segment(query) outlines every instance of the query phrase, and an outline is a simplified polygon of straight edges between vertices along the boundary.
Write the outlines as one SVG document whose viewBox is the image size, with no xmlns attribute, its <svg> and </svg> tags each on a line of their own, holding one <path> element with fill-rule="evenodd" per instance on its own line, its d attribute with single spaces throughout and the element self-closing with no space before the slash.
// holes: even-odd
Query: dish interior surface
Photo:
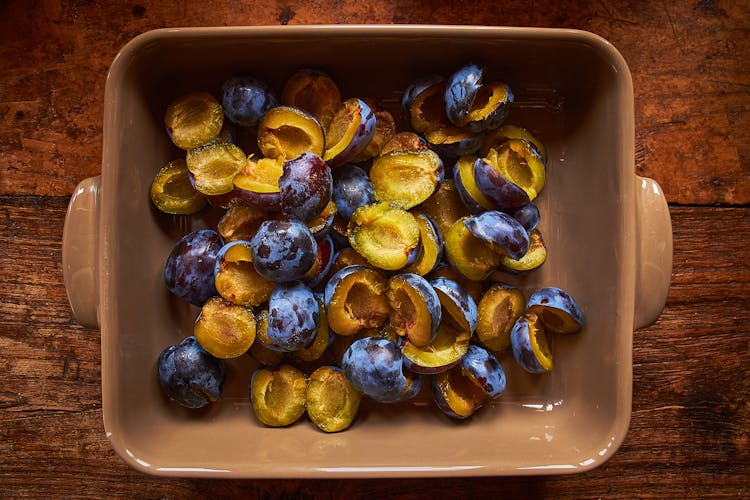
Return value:
<svg viewBox="0 0 750 500">
<path fill-rule="evenodd" d="M 116 451 L 134 467 L 153 474 L 256 477 L 402 476 L 538 474 L 582 471 L 602 463 L 614 453 L 627 431 L 631 405 L 634 262 L 632 209 L 633 159 L 632 91 L 628 69 L 611 45 L 592 35 L 573 31 L 458 28 L 385 27 L 324 29 L 320 28 L 163 30 L 142 35 L 125 47 L 113 64 L 107 85 L 101 221 L 103 392 L 105 427 Z M 184 93 L 203 89 L 216 94 L 223 79 L 244 72 L 264 79 L 279 91 L 286 78 L 297 68 L 314 67 L 329 73 L 339 85 L 343 97 L 371 97 L 381 100 L 399 120 L 399 130 L 406 129 L 398 110 L 401 93 L 414 79 L 428 72 L 448 75 L 470 60 L 486 64 L 489 79 L 508 82 L 517 99 L 506 123 L 524 126 L 544 141 L 548 151 L 547 181 L 538 202 L 549 258 L 540 270 L 516 281 L 527 293 L 544 285 L 568 289 L 583 310 L 586 327 L 576 335 L 550 337 L 556 368 L 545 376 L 532 376 L 519 369 L 509 352 L 500 358 L 509 380 L 504 396 L 466 421 L 453 421 L 441 414 L 430 401 L 428 390 L 407 404 L 381 405 L 365 400 L 353 425 L 344 432 L 326 435 L 305 419 L 287 428 L 265 428 L 254 418 L 248 399 L 248 380 L 254 365 L 249 357 L 228 361 L 227 385 L 219 402 L 204 410 L 184 410 L 163 398 L 154 371 L 160 350 L 190 335 L 198 309 L 171 297 L 162 278 L 164 262 L 176 240 L 188 231 L 216 224 L 215 215 L 193 218 L 165 216 L 153 208 L 149 198 L 150 183 L 159 168 L 182 153 L 172 146 L 163 128 L 163 113 L 169 102 Z"/>
</svg>

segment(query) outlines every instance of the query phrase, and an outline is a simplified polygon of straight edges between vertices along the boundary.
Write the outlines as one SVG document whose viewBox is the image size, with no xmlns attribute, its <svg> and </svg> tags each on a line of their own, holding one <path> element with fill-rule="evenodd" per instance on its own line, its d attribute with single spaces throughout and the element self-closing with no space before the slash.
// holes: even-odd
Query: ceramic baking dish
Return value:
<svg viewBox="0 0 750 500">
<path fill-rule="evenodd" d="M 574 30 L 457 26 L 299 26 L 168 29 L 148 32 L 129 42 L 114 59 L 105 86 L 102 175 L 82 181 L 71 199 L 64 230 L 63 253 L 65 282 L 73 312 L 82 325 L 101 329 L 104 430 L 118 454 L 134 468 L 156 475 L 271 478 L 278 477 L 374 477 L 501 475 L 571 473 L 591 469 L 610 458 L 626 436 L 631 413 L 633 331 L 656 320 L 665 303 L 671 275 L 672 245 L 670 215 L 658 183 L 634 174 L 634 121 L 632 79 L 625 61 L 613 46 L 594 34 Z M 287 428 L 264 428 L 253 417 L 247 395 L 250 359 L 231 362 L 223 398 L 207 410 L 190 412 L 170 404 L 160 395 L 154 366 L 160 350 L 191 334 L 196 310 L 170 298 L 161 277 L 165 259 L 178 237 L 211 221 L 168 218 L 156 213 L 149 202 L 149 187 L 155 171 L 175 154 L 165 134 L 162 117 L 167 103 L 185 91 L 217 89 L 223 79 L 235 73 L 253 73 L 278 87 L 297 67 L 317 67 L 333 75 L 345 96 L 370 96 L 394 105 L 407 85 L 424 73 L 448 74 L 468 61 L 483 61 L 492 73 L 503 76 L 516 95 L 516 104 L 507 122 L 527 127 L 544 140 L 549 152 L 548 179 L 538 203 L 549 257 L 544 266 L 521 283 L 525 289 L 554 285 L 568 290 L 577 300 L 587 320 L 582 333 L 554 338 L 555 371 L 535 378 L 518 369 L 511 356 L 501 357 L 508 379 L 507 391 L 496 403 L 465 422 L 453 422 L 431 407 L 427 397 L 395 406 L 364 404 L 351 429 L 329 436 L 305 421 Z"/>
</svg>

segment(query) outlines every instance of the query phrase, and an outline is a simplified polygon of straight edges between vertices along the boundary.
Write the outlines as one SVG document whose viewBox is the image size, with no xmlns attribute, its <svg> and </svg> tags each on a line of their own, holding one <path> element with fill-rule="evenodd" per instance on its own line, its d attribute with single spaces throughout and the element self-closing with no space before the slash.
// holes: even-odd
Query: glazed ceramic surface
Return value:
<svg viewBox="0 0 750 500">
<path fill-rule="evenodd" d="M 613 46 L 593 34 L 570 30 L 477 27 L 407 26 L 312 26 L 174 29 L 151 31 L 126 44 L 113 63 L 106 84 L 102 176 L 83 181 L 71 200 L 64 236 L 65 283 L 75 315 L 82 324 L 101 329 L 104 428 L 115 450 L 129 465 L 151 474 L 228 477 L 317 477 L 515 475 L 581 472 L 609 459 L 625 437 L 631 414 L 633 329 L 653 323 L 664 305 L 671 272 L 672 245 L 669 215 L 664 197 L 655 181 L 634 176 L 634 131 L 632 83 L 627 64 Z M 500 358 L 507 374 L 508 388 L 501 398 L 464 423 L 449 420 L 434 408 L 427 393 L 407 403 L 381 406 L 365 400 L 352 427 L 342 433 L 325 434 L 307 421 L 285 428 L 265 428 L 254 418 L 248 399 L 248 382 L 253 363 L 249 357 L 228 363 L 227 385 L 220 401 L 204 411 L 184 410 L 163 398 L 154 372 L 159 351 L 191 334 L 197 309 L 169 296 L 162 278 L 164 261 L 179 236 L 217 221 L 166 216 L 153 209 L 148 191 L 155 172 L 176 154 L 165 133 L 162 116 L 168 103 L 183 93 L 196 90 L 217 91 L 223 79 L 239 73 L 252 73 L 279 88 L 294 69 L 311 66 L 329 72 L 346 96 L 377 97 L 397 112 L 402 90 L 424 73 L 449 74 L 468 61 L 479 61 L 512 88 L 517 100 L 507 121 L 536 131 L 548 149 L 547 182 L 538 202 L 549 257 L 543 267 L 520 282 L 527 292 L 542 286 L 560 286 L 575 296 L 586 320 L 581 333 L 551 339 L 556 368 L 544 376 L 532 376 L 520 370 L 509 353 Z"/>
</svg>

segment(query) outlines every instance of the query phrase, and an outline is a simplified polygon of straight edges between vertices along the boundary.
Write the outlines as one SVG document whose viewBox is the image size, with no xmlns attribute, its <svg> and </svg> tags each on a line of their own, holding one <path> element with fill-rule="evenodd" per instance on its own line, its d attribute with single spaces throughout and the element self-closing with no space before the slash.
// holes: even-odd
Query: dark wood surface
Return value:
<svg viewBox="0 0 750 500">
<path fill-rule="evenodd" d="M 492 2 L 420 0 L 227 2 L 214 0 L 176 2 L 0 1 L 0 454 L 0 497 L 180 497 L 349 498 L 394 497 L 633 498 L 750 497 L 750 248 L 750 3 L 744 1 L 638 2 L 632 1 Z M 670 205 L 674 237 L 674 275 L 666 307 L 655 325 L 634 332 L 634 397 L 630 432 L 617 454 L 603 466 L 582 475 L 536 478 L 361 480 L 220 481 L 152 478 L 130 469 L 112 451 L 102 428 L 99 332 L 78 326 L 71 314 L 62 282 L 61 249 L 62 227 L 70 194 L 79 180 L 100 173 L 103 91 L 107 69 L 120 47 L 138 33 L 164 26 L 291 24 L 316 23 L 405 23 L 515 25 L 581 28 L 606 37 L 622 52 L 633 74 L 636 116 L 636 172 L 659 181 Z"/>
</svg>

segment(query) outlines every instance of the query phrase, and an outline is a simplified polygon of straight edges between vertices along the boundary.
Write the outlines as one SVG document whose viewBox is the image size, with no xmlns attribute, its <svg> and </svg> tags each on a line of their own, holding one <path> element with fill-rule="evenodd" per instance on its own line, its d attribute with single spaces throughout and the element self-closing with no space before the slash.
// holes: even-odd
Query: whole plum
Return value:
<svg viewBox="0 0 750 500">
<path fill-rule="evenodd" d="M 189 233 L 181 238 L 173 248 L 168 256 L 164 270 L 164 277 L 166 285 L 170 292 L 196 306 L 200 306 L 209 298 L 218 294 L 214 282 L 214 272 L 217 256 L 223 245 L 222 239 L 218 232 L 207 229 L 203 229 Z"/>
<path fill-rule="evenodd" d="M 337 208 L 338 214 L 348 221 L 355 210 L 361 206 L 370 204 L 375 202 L 375 198 L 372 184 L 367 173 L 359 166 L 352 164 L 348 164 L 338 168 L 333 174 L 333 188 L 332 195 Z"/>
<path fill-rule="evenodd" d="M 234 123 L 244 126 L 252 126 L 258 123 L 266 111 L 278 105 L 278 101 L 272 89 L 264 82 L 250 75 L 232 77 L 223 82 L 221 89 L 222 104 L 226 117 Z"/>
<path fill-rule="evenodd" d="M 266 334 L 272 345 L 282 351 L 295 351 L 309 346 L 315 338 L 321 317 L 319 303 L 312 291 L 305 284 L 298 282 L 281 284 L 276 287 L 269 298 L 268 324 Z"/>
<path fill-rule="evenodd" d="M 168 398 L 187 408 L 200 408 L 214 402 L 219 398 L 225 378 L 225 367 L 223 361 L 214 357 L 204 350 L 194 336 L 189 336 L 178 345 L 170 345 L 160 354 L 157 364 L 157 372 L 161 388 Z"/>
<path fill-rule="evenodd" d="M 403 357 L 399 346 L 394 342 L 386 338 L 366 337 L 353 342 L 344 354 L 341 363 L 342 370 L 346 378 L 356 389 L 375 400 L 382 403 L 393 403 L 403 401 L 418 394 L 421 384 L 422 376 L 403 370 Z"/>
<path fill-rule="evenodd" d="M 282 211 L 285 215 L 305 221 L 309 221 L 323 210 L 330 200 L 333 181 L 330 168 L 321 157 L 313 153 L 304 153 L 295 158 L 283 163 L 283 173 L 279 179 L 279 186 Z"/>
<path fill-rule="evenodd" d="M 262 223 L 255 235 L 251 240 L 253 264 L 257 272 L 266 279 L 279 283 L 294 281 L 302 278 L 312 267 L 315 261 L 318 250 L 316 241 L 309 229 L 304 223 L 298 220 L 267 220 Z"/>
</svg>

